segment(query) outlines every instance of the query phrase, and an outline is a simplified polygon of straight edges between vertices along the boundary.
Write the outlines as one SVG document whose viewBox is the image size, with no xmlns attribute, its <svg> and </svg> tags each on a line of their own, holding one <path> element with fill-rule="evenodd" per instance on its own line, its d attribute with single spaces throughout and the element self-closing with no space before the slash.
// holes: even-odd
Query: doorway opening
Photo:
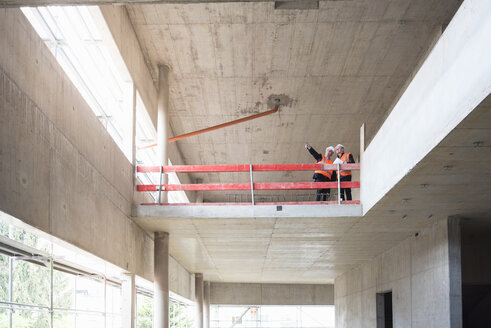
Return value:
<svg viewBox="0 0 491 328">
<path fill-rule="evenodd" d="M 377 328 L 393 328 L 393 322 L 392 299 L 392 291 L 382 293 L 377 293 L 376 298 L 377 323 Z"/>
</svg>

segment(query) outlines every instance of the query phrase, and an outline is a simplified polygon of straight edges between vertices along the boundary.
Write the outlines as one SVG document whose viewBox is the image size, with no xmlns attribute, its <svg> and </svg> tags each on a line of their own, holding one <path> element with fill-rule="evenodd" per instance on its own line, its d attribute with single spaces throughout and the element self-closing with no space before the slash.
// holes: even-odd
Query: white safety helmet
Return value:
<svg viewBox="0 0 491 328">
<path fill-rule="evenodd" d="M 326 153 L 327 154 L 330 149 L 334 154 L 335 151 L 334 147 L 330 146 L 328 147 L 327 147 L 325 151 Z"/>
<path fill-rule="evenodd" d="M 338 148 L 344 148 L 342 149 L 346 148 L 341 144 L 338 144 L 335 148 L 337 149 Z"/>
</svg>

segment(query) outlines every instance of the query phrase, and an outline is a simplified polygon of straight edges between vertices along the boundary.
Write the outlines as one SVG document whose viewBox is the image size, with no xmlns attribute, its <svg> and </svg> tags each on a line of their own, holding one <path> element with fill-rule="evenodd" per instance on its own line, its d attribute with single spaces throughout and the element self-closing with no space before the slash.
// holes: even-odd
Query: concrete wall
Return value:
<svg viewBox="0 0 491 328">
<path fill-rule="evenodd" d="M 392 291 L 393 309 L 393 321 L 394 327 L 462 327 L 461 321 L 460 288 L 460 267 L 455 267 L 455 263 L 460 261 L 460 229 L 456 218 L 438 222 L 416 235 L 378 256 L 369 263 L 348 272 L 338 277 L 335 281 L 335 295 L 336 327 L 377 327 L 376 298 L 376 293 Z"/>
<path fill-rule="evenodd" d="M 130 219 L 133 190 L 133 167 L 100 123 L 19 9 L 0 9 L 0 93 L 0 210 L 32 226 L 151 281 L 153 280 L 153 239 Z M 194 293 L 191 275 L 178 262 L 170 258 L 170 287 L 172 291 L 190 299 Z"/>
<path fill-rule="evenodd" d="M 194 274 L 189 273 L 183 266 L 172 257 L 169 257 L 169 287 L 171 291 L 177 294 L 190 300 L 195 300 L 194 278 Z"/>
<path fill-rule="evenodd" d="M 489 44 L 491 44 L 491 2 L 482 0 L 465 0 L 462 5 L 418 72 L 364 153 L 361 165 L 361 191 L 364 214 L 373 206 L 450 132 L 491 92 L 491 62 L 489 58 Z"/>
<path fill-rule="evenodd" d="M 212 282 L 210 289 L 210 304 L 233 305 L 334 305 L 334 285 L 328 285 L 292 284 L 259 284 L 237 283 L 220 283 Z"/>
<path fill-rule="evenodd" d="M 108 134 L 57 63 L 55 59 L 19 9 L 0 9 L 0 62 L 1 104 L 0 127 L 0 209 L 9 214 L 31 225 L 124 268 L 148 278 L 149 267 L 144 267 L 150 252 L 143 246 L 148 237 L 129 217 L 131 209 L 133 174 L 132 166 Z"/>
</svg>

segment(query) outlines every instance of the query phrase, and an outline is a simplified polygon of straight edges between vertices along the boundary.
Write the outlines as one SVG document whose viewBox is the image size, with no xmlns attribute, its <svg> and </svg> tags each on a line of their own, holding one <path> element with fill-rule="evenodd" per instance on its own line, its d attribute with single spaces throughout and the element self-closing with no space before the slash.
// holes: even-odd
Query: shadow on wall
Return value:
<svg viewBox="0 0 491 328">
<path fill-rule="evenodd" d="M 462 227 L 462 246 L 461 250 L 462 266 L 462 296 L 463 328 L 476 328 L 491 327 L 491 241 L 491 221 L 483 219 L 464 220 Z"/>
</svg>

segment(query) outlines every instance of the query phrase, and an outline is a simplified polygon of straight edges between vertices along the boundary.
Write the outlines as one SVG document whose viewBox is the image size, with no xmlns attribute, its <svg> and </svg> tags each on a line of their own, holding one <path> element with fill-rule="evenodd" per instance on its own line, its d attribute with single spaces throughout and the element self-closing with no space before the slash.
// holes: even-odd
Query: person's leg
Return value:
<svg viewBox="0 0 491 328">
<path fill-rule="evenodd" d="M 316 200 L 317 201 L 325 200 L 325 193 L 326 189 L 317 189 Z M 324 176 L 319 174 L 315 180 L 315 182 L 327 182 L 327 177 Z"/>
<path fill-rule="evenodd" d="M 322 200 L 325 201 L 327 200 L 329 193 L 329 189 L 322 189 L 320 190 L 322 195 Z"/>
<path fill-rule="evenodd" d="M 322 190 L 321 189 L 317 189 L 316 196 L 316 201 L 321 201 L 322 194 Z M 318 182 L 322 182 L 322 178 L 318 177 L 313 181 Z"/>
<path fill-rule="evenodd" d="M 351 188 L 347 188 L 345 189 L 346 195 L 346 199 L 349 201 L 353 200 L 352 199 Z M 351 175 L 346 177 L 346 181 L 350 181 L 352 180 L 352 176 Z"/>
<path fill-rule="evenodd" d="M 341 188 L 341 198 L 343 201 L 346 200 L 352 200 L 351 189 L 352 188 Z M 342 176 L 340 180 L 342 182 L 352 181 L 351 180 L 351 176 Z"/>
</svg>

